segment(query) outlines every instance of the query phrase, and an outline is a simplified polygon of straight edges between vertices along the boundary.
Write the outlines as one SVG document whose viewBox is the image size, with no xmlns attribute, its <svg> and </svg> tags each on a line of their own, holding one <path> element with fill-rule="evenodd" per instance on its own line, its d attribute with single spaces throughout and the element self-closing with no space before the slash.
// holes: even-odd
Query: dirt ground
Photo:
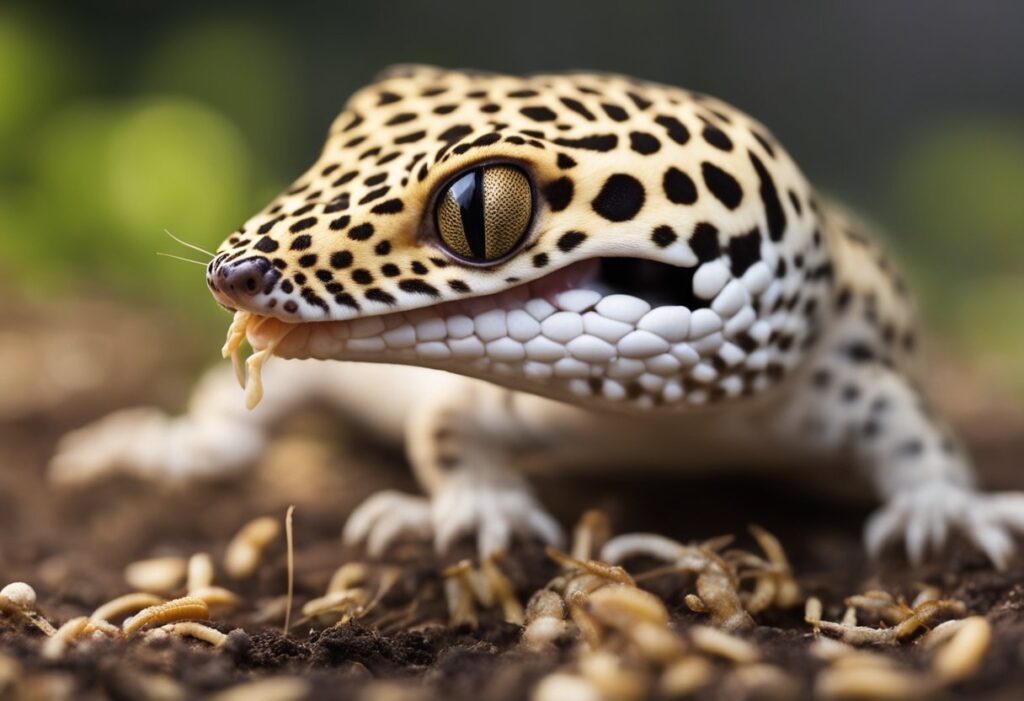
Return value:
<svg viewBox="0 0 1024 701">
<path fill-rule="evenodd" d="M 400 456 L 359 441 L 340 418 L 312 411 L 284 426 L 264 459 L 249 472 L 227 480 L 170 488 L 127 478 L 109 479 L 82 489 L 54 490 L 45 480 L 45 465 L 60 434 L 116 408 L 139 403 L 173 406 L 185 397 L 190 371 L 166 368 L 167 358 L 157 350 L 126 355 L 123 348 L 156 348 L 174 338 L 181 357 L 196 358 L 209 351 L 126 311 L 102 306 L 0 320 L 4 391 L 0 400 L 0 584 L 23 580 L 36 588 L 40 611 L 56 626 L 130 590 L 123 574 L 126 564 L 145 558 L 209 552 L 217 566 L 216 582 L 240 596 L 240 606 L 213 611 L 211 626 L 230 635 L 220 649 L 192 639 L 139 635 L 127 640 L 97 640 L 74 646 L 55 659 L 42 656 L 43 634 L 0 618 L 0 698 L 57 699 L 193 699 L 261 679 L 278 679 L 277 686 L 244 690 L 238 699 L 528 699 L 540 680 L 557 669 L 571 669 L 578 651 L 573 639 L 563 639 L 547 653 L 530 653 L 519 644 L 521 627 L 503 621 L 499 611 L 482 611 L 479 626 L 450 626 L 441 570 L 471 553 L 469 547 L 440 561 L 427 546 L 410 542 L 395 548 L 385 560 L 400 567 L 398 579 L 364 618 L 335 627 L 330 619 L 304 620 L 298 611 L 305 602 L 322 595 L 333 572 L 345 562 L 367 561 L 364 553 L 342 546 L 339 535 L 348 512 L 365 496 L 381 488 L 414 489 Z M 877 588 L 913 599 L 922 583 L 933 585 L 991 623 L 994 640 L 973 677 L 934 693 L 934 698 L 1024 699 L 1024 562 L 1018 560 L 1007 572 L 995 573 L 980 556 L 957 544 L 943 560 L 915 571 L 894 556 L 876 565 L 865 561 L 859 531 L 869 508 L 832 504 L 787 483 L 752 483 L 743 479 L 679 480 L 630 476 L 622 479 L 542 480 L 537 486 L 541 499 L 567 527 L 589 508 L 607 513 L 615 532 L 652 531 L 687 542 L 733 532 L 742 547 L 757 550 L 745 527 L 756 522 L 779 536 L 805 594 L 822 599 L 825 619 L 840 620 L 846 596 Z M 755 644 L 763 661 L 786 675 L 788 685 L 744 683 L 727 662 L 716 661 L 709 681 L 694 698 L 815 698 L 815 684 L 826 663 L 811 653 L 814 639 L 801 606 L 757 614 L 756 627 L 739 635 Z M 1024 420 L 952 371 L 934 375 L 941 399 L 965 434 L 989 487 L 1023 487 Z M 227 543 L 243 524 L 257 516 L 280 517 L 294 503 L 295 612 L 289 636 L 280 633 L 287 573 L 284 538 L 272 540 L 252 577 L 231 579 L 220 566 Z M 538 544 L 521 542 L 501 564 L 522 603 L 560 571 Z M 682 598 L 693 591 L 692 577 L 669 575 L 641 583 L 664 599 L 675 629 L 684 633 L 706 618 L 686 607 Z M 928 658 L 911 640 L 895 647 L 876 649 L 901 669 L 926 672 Z M 633 574 L 653 566 L 638 562 Z"/>
</svg>

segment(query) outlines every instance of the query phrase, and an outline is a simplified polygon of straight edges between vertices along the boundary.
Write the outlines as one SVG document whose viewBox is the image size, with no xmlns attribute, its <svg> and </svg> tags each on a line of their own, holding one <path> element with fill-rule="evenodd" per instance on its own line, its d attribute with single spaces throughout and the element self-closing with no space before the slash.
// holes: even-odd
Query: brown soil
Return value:
<svg viewBox="0 0 1024 701">
<path fill-rule="evenodd" d="M 338 536 L 347 514 L 364 496 L 381 488 L 414 489 L 400 458 L 345 433 L 342 420 L 312 411 L 286 426 L 260 465 L 236 478 L 175 488 L 115 478 L 78 490 L 55 491 L 45 480 L 44 466 L 60 434 L 112 409 L 130 404 L 181 401 L 190 371 L 167 372 L 160 387 L 147 382 L 161 366 L 157 356 L 131 356 L 93 374 L 94 388 L 76 386 L 43 402 L 29 391 L 22 405 L 7 397 L 0 433 L 0 584 L 21 579 L 36 587 L 42 612 L 57 625 L 127 591 L 123 566 L 141 558 L 209 552 L 218 564 L 227 542 L 243 523 L 259 515 L 283 515 L 288 504 L 295 504 L 296 607 L 321 594 L 337 566 L 365 556 L 342 546 Z M 41 634 L 0 620 L 0 652 L 20 665 L 16 689 L 24 698 L 194 698 L 250 680 L 283 675 L 303 678 L 311 691 L 309 698 L 405 698 L 404 694 L 451 699 L 527 699 L 537 680 L 570 660 L 569 645 L 547 655 L 528 654 L 518 646 L 520 629 L 487 612 L 478 628 L 448 626 L 440 570 L 472 552 L 467 548 L 440 561 L 426 546 L 406 542 L 387 557 L 402 567 L 402 576 L 370 616 L 337 628 L 329 623 L 303 622 L 283 637 L 279 620 L 266 614 L 286 589 L 285 545 L 280 538 L 269 547 L 254 577 L 234 582 L 218 568 L 217 582 L 242 596 L 242 608 L 214 615 L 213 626 L 231 635 L 222 650 L 185 639 L 106 641 L 75 647 L 57 661 L 40 656 Z M 868 510 L 825 502 L 788 484 L 732 480 L 629 479 L 545 480 L 538 485 L 540 496 L 564 524 L 571 524 L 585 508 L 599 508 L 609 515 L 616 532 L 652 531 L 687 541 L 736 532 L 742 545 L 756 550 L 744 527 L 757 522 L 775 533 L 786 548 L 802 587 L 825 602 L 825 618 L 839 620 L 844 597 L 873 587 L 913 598 L 918 583 L 933 584 L 991 622 L 996 638 L 977 675 L 946 693 L 950 697 L 1003 699 L 1024 698 L 1024 563 L 1018 560 L 1008 572 L 994 573 L 983 559 L 958 543 L 941 562 L 913 571 L 896 556 L 873 566 L 863 555 L 859 531 Z M 1010 413 L 988 409 L 983 421 L 958 415 L 990 486 L 1024 487 L 1017 463 L 1024 444 L 1024 423 Z M 800 682 L 800 697 L 813 698 L 813 677 L 822 665 L 807 652 L 812 639 L 800 609 L 762 613 L 749 637 L 758 644 L 766 661 L 782 666 Z M 67 337 L 81 349 L 98 333 L 118 349 L 171 337 L 118 310 L 108 329 L 75 330 L 74 314 L 60 320 Z M 522 543 L 503 564 L 523 601 L 558 572 L 537 544 Z M 701 620 L 681 603 L 692 584 L 680 576 L 644 584 L 664 597 L 680 630 Z M 47 318 L 35 321 L 9 320 L 0 327 L 36 347 L 49 343 Z M 721 683 L 701 691 L 698 698 L 742 697 Z M 923 666 L 911 645 L 889 652 L 911 667 Z M 17 377 L 39 373 L 38 358 L 26 356 Z"/>
</svg>

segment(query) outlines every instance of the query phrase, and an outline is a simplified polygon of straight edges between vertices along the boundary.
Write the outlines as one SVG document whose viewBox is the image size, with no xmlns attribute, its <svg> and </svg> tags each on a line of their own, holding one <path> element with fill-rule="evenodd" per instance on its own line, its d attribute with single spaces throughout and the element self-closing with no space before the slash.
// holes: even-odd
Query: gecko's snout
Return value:
<svg viewBox="0 0 1024 701">
<path fill-rule="evenodd" d="M 272 290 L 280 276 L 266 257 L 254 256 L 243 260 L 227 262 L 218 265 L 208 278 L 208 283 L 211 289 L 220 300 L 230 306 L 245 307 L 244 300 L 260 293 L 266 293 Z"/>
</svg>

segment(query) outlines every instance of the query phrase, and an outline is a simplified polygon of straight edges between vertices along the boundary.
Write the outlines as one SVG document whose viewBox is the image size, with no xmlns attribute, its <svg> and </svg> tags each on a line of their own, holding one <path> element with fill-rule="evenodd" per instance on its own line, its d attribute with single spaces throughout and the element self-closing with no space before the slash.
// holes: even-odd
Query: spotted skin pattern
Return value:
<svg viewBox="0 0 1024 701">
<path fill-rule="evenodd" d="M 951 531 L 960 531 L 1001 567 L 1015 548 L 1011 536 L 1024 528 L 1024 495 L 974 492 L 969 461 L 912 380 L 916 344 L 912 309 L 903 281 L 860 222 L 816 194 L 779 142 L 758 122 L 716 98 L 616 75 L 566 74 L 519 77 L 405 66 L 354 94 L 332 125 L 320 159 L 287 190 L 225 240 L 207 269 L 207 284 L 222 305 L 271 319 L 270 328 L 290 330 L 274 351 L 281 357 L 365 361 L 423 368 L 289 362 L 268 369 L 266 401 L 253 417 L 223 410 L 217 446 L 236 440 L 241 455 L 257 454 L 264 428 L 309 394 L 324 394 L 405 441 L 411 465 L 430 499 L 385 492 L 370 499 L 349 519 L 345 537 L 379 554 L 397 537 L 430 533 L 442 551 L 462 535 L 476 535 L 481 555 L 508 546 L 513 536 L 534 535 L 555 542 L 559 531 L 516 471 L 524 452 L 596 469 L 661 463 L 690 471 L 738 464 L 773 469 L 851 463 L 884 503 L 865 530 L 871 552 L 900 539 L 915 562 L 942 547 Z M 435 216 L 438 196 L 454 178 L 485 164 L 511 164 L 526 173 L 534 193 L 534 214 L 522 241 L 492 265 L 469 264 L 440 245 Z M 160 462 L 148 452 L 161 445 L 155 428 L 146 445 L 90 452 L 88 434 L 58 456 L 54 470 L 64 475 L 93 471 L 100 462 Z M 210 432 L 177 430 L 174 448 L 205 456 Z M 649 262 L 638 288 L 608 261 Z M 227 403 L 219 389 L 199 396 L 191 417 Z M 266 326 L 249 328 L 249 340 L 257 350 L 271 343 Z"/>
</svg>

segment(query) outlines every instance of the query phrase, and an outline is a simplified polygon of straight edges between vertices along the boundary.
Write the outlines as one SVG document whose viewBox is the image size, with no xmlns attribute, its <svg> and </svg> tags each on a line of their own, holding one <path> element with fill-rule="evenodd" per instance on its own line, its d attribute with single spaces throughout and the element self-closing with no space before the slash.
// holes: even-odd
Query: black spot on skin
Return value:
<svg viewBox="0 0 1024 701">
<path fill-rule="evenodd" d="M 423 130 L 419 130 L 404 135 L 395 139 L 393 143 L 397 145 L 414 143 L 422 139 L 426 136 L 426 132 Z"/>
<path fill-rule="evenodd" d="M 260 226 L 256 231 L 260 234 L 267 234 L 277 223 L 283 219 L 283 217 L 278 217 L 266 222 Z"/>
<path fill-rule="evenodd" d="M 366 299 L 390 305 L 394 305 L 397 301 L 394 296 L 387 292 L 378 288 L 373 288 L 365 292 Z"/>
<path fill-rule="evenodd" d="M 485 134 L 479 137 L 472 142 L 472 146 L 485 146 L 493 144 L 497 142 L 501 139 L 501 135 L 497 133 L 491 133 Z"/>
<path fill-rule="evenodd" d="M 599 193 L 592 203 L 593 210 L 608 221 L 621 222 L 630 220 L 636 216 L 643 206 L 645 199 L 645 192 L 641 183 L 631 175 L 619 173 L 612 175 L 606 180 Z"/>
<path fill-rule="evenodd" d="M 519 98 L 534 97 L 538 95 L 536 91 L 529 89 L 523 89 L 519 90 L 508 92 L 508 97 L 513 98 Z"/>
<path fill-rule="evenodd" d="M 330 270 L 321 269 L 315 272 L 316 278 L 323 282 L 328 282 L 333 280 L 333 274 Z M 328 291 L 333 291 L 329 289 Z"/>
<path fill-rule="evenodd" d="M 831 373 L 826 369 L 822 368 L 817 370 L 812 374 L 811 379 L 812 385 L 820 389 L 826 388 L 830 383 L 832 378 Z"/>
<path fill-rule="evenodd" d="M 353 282 L 364 285 L 373 283 L 373 275 L 366 269 L 361 268 L 353 271 L 352 276 Z"/>
<path fill-rule="evenodd" d="M 343 148 L 352 148 L 361 144 L 368 138 L 364 135 L 360 135 L 352 138 L 343 144 Z"/>
<path fill-rule="evenodd" d="M 604 152 L 610 151 L 616 147 L 618 142 L 618 137 L 613 134 L 607 134 L 603 135 L 596 135 L 578 138 L 577 139 L 561 138 L 555 139 L 555 143 L 562 146 Z"/>
<path fill-rule="evenodd" d="M 334 299 L 337 304 L 350 307 L 357 310 L 361 308 L 358 303 L 349 293 L 342 292 L 335 295 Z"/>
<path fill-rule="evenodd" d="M 470 292 L 470 288 L 468 284 L 460 280 L 455 279 L 453 280 L 449 280 L 448 283 L 449 287 L 454 291 L 462 293 L 466 293 Z"/>
<path fill-rule="evenodd" d="M 721 130 L 711 125 L 706 125 L 702 132 L 702 137 L 705 142 L 718 149 L 727 152 L 733 150 L 733 143 L 729 137 Z"/>
<path fill-rule="evenodd" d="M 752 128 L 751 133 L 770 158 L 775 158 L 775 152 L 768 138 Z"/>
<path fill-rule="evenodd" d="M 293 283 L 289 280 L 284 280 L 281 284 L 281 290 L 287 294 L 289 294 L 294 291 L 294 287 Z"/>
<path fill-rule="evenodd" d="M 347 209 L 349 206 L 350 199 L 347 193 L 340 196 L 324 207 L 323 212 L 325 214 L 332 214 Z"/>
<path fill-rule="evenodd" d="M 455 111 L 459 105 L 451 104 L 436 106 L 433 110 L 434 113 L 440 115 L 445 115 Z"/>
<path fill-rule="evenodd" d="M 472 132 L 472 128 L 467 125 L 456 125 L 449 128 L 440 134 L 438 138 L 442 141 L 452 143 L 459 140 Z"/>
<path fill-rule="evenodd" d="M 718 258 L 721 254 L 720 242 L 718 236 L 718 229 L 710 223 L 702 222 L 696 225 L 689 241 L 690 246 L 701 262 L 706 262 Z"/>
<path fill-rule="evenodd" d="M 766 214 L 770 240 L 777 242 L 783 238 L 786 226 L 786 216 L 782 207 L 774 181 L 762 162 L 751 150 L 747 152 L 759 178 L 760 184 L 760 194 Z"/>
<path fill-rule="evenodd" d="M 390 253 L 392 247 L 390 241 L 386 240 L 381 240 L 383 241 L 378 242 L 374 248 L 375 253 L 382 256 Z"/>
<path fill-rule="evenodd" d="M 662 115 L 655 118 L 655 122 L 666 129 L 667 134 L 672 140 L 681 145 L 685 144 L 689 141 L 690 135 L 688 129 L 679 120 L 674 117 L 666 115 Z"/>
<path fill-rule="evenodd" d="M 308 235 L 302 235 L 295 238 L 290 245 L 290 249 L 298 251 L 300 250 L 304 250 L 310 247 L 311 243 L 311 237 Z"/>
<path fill-rule="evenodd" d="M 387 179 L 387 173 L 379 173 L 369 177 L 363 183 L 368 187 L 373 187 L 382 183 Z"/>
<path fill-rule="evenodd" d="M 854 402 L 860 397 L 861 393 L 860 388 L 853 384 L 849 384 L 843 387 L 841 395 L 843 400 L 847 402 Z"/>
<path fill-rule="evenodd" d="M 348 237 L 353 240 L 363 241 L 369 239 L 374 234 L 374 227 L 370 223 L 365 223 L 352 228 L 348 233 Z"/>
<path fill-rule="evenodd" d="M 660 143 L 657 138 L 650 134 L 645 132 L 634 131 L 630 133 L 630 145 L 632 150 L 643 155 L 650 155 L 660 150 Z"/>
<path fill-rule="evenodd" d="M 404 113 L 400 113 L 394 116 L 385 123 L 385 126 L 396 126 L 414 120 L 418 116 L 414 113 L 406 112 Z"/>
<path fill-rule="evenodd" d="M 292 216 L 301 216 L 307 213 L 313 209 L 316 205 L 315 203 L 311 203 L 303 206 L 299 208 L 292 212 Z M 318 192 L 311 193 L 307 198 L 311 197 L 315 199 L 315 198 L 320 196 L 322 192 L 316 191 Z"/>
<path fill-rule="evenodd" d="M 564 170 L 572 168 L 576 165 L 576 161 L 567 155 L 559 153 L 556 160 L 557 167 Z"/>
<path fill-rule="evenodd" d="M 371 213 L 380 215 L 381 214 L 394 214 L 402 211 L 404 207 L 403 203 L 401 199 L 394 198 L 375 205 L 371 210 Z"/>
<path fill-rule="evenodd" d="M 644 98 L 633 92 L 627 92 L 627 95 L 634 104 L 638 109 L 643 110 L 650 106 L 652 103 L 648 100 Z"/>
<path fill-rule="evenodd" d="M 381 106 L 397 102 L 401 100 L 403 96 L 387 91 L 382 91 L 379 96 L 378 106 Z"/>
<path fill-rule="evenodd" d="M 564 97 L 559 99 L 566 107 L 583 117 L 589 121 L 595 121 L 595 115 L 591 112 L 580 102 L 572 98 Z"/>
<path fill-rule="evenodd" d="M 297 303 L 293 300 L 288 300 L 284 303 L 283 308 L 286 312 L 293 313 L 297 312 L 298 308 Z"/>
<path fill-rule="evenodd" d="M 307 254 L 300 257 L 298 261 L 299 265 L 304 268 L 309 268 L 315 266 L 318 258 L 316 254 Z"/>
<path fill-rule="evenodd" d="M 581 244 L 587 237 L 584 233 L 577 231 L 569 231 L 562 235 L 557 242 L 557 246 L 562 253 L 567 253 L 573 250 Z"/>
<path fill-rule="evenodd" d="M 429 272 L 427 267 L 423 263 L 419 261 L 414 261 L 411 265 L 411 269 L 413 273 L 420 275 L 425 275 Z"/>
<path fill-rule="evenodd" d="M 802 206 L 799 197 L 795 191 L 789 189 L 788 194 L 792 206 L 798 217 L 802 215 Z M 817 246 L 820 242 L 820 232 L 816 231 L 815 234 L 815 242 Z"/>
<path fill-rule="evenodd" d="M 617 122 L 622 122 L 628 120 L 628 114 L 621 106 L 606 103 L 601 105 L 602 108 L 608 116 L 608 117 Z"/>
<path fill-rule="evenodd" d="M 327 303 L 310 288 L 307 287 L 302 289 L 302 297 L 310 304 L 319 307 L 325 312 L 329 311 L 329 307 Z"/>
<path fill-rule="evenodd" d="M 314 226 L 317 222 L 317 217 L 307 217 L 292 224 L 289 228 L 290 231 L 294 233 L 300 232 Z"/>
<path fill-rule="evenodd" d="M 862 342 L 854 342 L 847 345 L 843 350 L 843 352 L 849 360 L 856 364 L 861 364 L 870 362 L 874 360 L 876 356 L 870 346 Z"/>
<path fill-rule="evenodd" d="M 342 175 L 332 183 L 332 187 L 337 187 L 342 186 L 350 182 L 358 176 L 358 171 L 352 171 Z"/>
<path fill-rule="evenodd" d="M 654 229 L 651 236 L 652 241 L 660 248 L 664 248 L 674 243 L 678 238 L 678 236 L 670 226 L 663 225 Z"/>
<path fill-rule="evenodd" d="M 549 256 L 545 253 L 539 253 L 534 256 L 532 261 L 535 268 L 542 268 L 546 266 L 549 261 Z"/>
<path fill-rule="evenodd" d="M 670 167 L 665 173 L 663 177 L 663 187 L 666 195 L 670 201 L 676 204 L 690 205 L 697 201 L 697 190 L 695 185 L 690 177 L 675 167 Z"/>
<path fill-rule="evenodd" d="M 432 297 L 436 297 L 440 296 L 440 292 L 433 286 L 423 280 L 415 279 L 408 279 L 399 281 L 398 285 L 400 289 L 408 293 L 424 294 Z"/>
<path fill-rule="evenodd" d="M 365 120 L 362 116 L 358 114 L 354 114 L 351 120 L 342 130 L 343 132 L 347 132 L 355 128 L 361 124 Z"/>
<path fill-rule="evenodd" d="M 350 223 L 350 217 L 347 215 L 342 215 L 342 216 L 334 220 L 329 223 L 329 227 L 331 230 L 338 231 L 344 230 Z"/>
<path fill-rule="evenodd" d="M 389 277 L 395 277 L 400 274 L 400 270 L 398 266 L 392 263 L 387 263 L 381 267 L 381 272 L 384 276 Z"/>
<path fill-rule="evenodd" d="M 520 109 L 521 114 L 534 121 L 541 122 L 546 122 L 555 120 L 557 116 L 553 111 L 546 107 L 542 106 L 533 106 Z"/>
<path fill-rule="evenodd" d="M 500 111 L 501 107 L 495 103 L 487 103 L 480 106 L 480 111 L 487 114 L 492 114 Z"/>
<path fill-rule="evenodd" d="M 373 190 L 365 195 L 364 197 L 359 200 L 359 205 L 366 204 L 383 196 L 390 190 L 390 186 L 383 186 L 383 187 Z"/>
<path fill-rule="evenodd" d="M 546 185 L 543 189 L 543 193 L 548 202 L 550 209 L 554 212 L 558 212 L 564 210 L 570 204 L 573 197 L 574 187 L 572 179 L 566 177 L 562 177 Z"/>
<path fill-rule="evenodd" d="M 738 182 L 728 173 L 709 162 L 703 162 L 702 167 L 702 176 L 707 187 L 716 198 L 730 210 L 736 209 L 742 200 L 743 192 Z"/>
<path fill-rule="evenodd" d="M 353 255 L 348 251 L 338 251 L 333 253 L 330 259 L 331 266 L 336 269 L 344 269 L 350 267 L 353 261 Z"/>
<path fill-rule="evenodd" d="M 762 238 L 759 230 L 755 228 L 747 233 L 730 238 L 728 245 L 728 250 L 731 262 L 731 269 L 734 276 L 739 278 L 755 263 L 761 259 L 760 251 Z"/>
<path fill-rule="evenodd" d="M 265 253 L 270 253 L 275 251 L 279 248 L 279 244 L 268 236 L 263 236 L 254 246 L 255 249 Z"/>
</svg>

